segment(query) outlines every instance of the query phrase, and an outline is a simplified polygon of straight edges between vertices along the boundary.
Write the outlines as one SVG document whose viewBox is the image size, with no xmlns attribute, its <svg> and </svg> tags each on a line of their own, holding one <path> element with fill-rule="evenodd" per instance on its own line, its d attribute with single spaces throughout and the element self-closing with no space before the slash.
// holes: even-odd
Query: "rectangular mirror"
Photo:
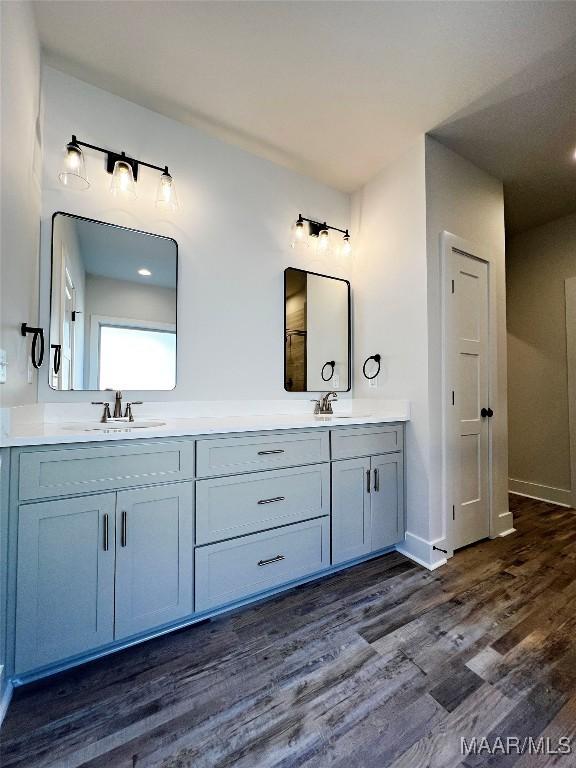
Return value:
<svg viewBox="0 0 576 768">
<path fill-rule="evenodd" d="M 177 280 L 178 266 L 177 243 L 173 239 L 64 213 L 55 213 L 52 222 L 52 253 L 49 384 L 55 390 L 172 390 L 176 384 L 177 315 Z"/>
<path fill-rule="evenodd" d="M 284 385 L 286 390 L 295 392 L 348 391 L 351 385 L 350 314 L 350 286 L 349 281 L 289 267 L 285 272 L 284 286 L 285 290 L 285 350 Z"/>
</svg>

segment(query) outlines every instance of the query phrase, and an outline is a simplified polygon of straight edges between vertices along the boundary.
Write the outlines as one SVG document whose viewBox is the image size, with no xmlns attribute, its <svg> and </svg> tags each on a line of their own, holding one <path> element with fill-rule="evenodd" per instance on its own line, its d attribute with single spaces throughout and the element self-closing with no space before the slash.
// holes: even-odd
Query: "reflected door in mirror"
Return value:
<svg viewBox="0 0 576 768">
<path fill-rule="evenodd" d="M 176 383 L 177 297 L 177 243 L 172 239 L 58 212 L 53 216 L 50 339 L 50 385 L 57 390 L 172 390 Z"/>
<path fill-rule="evenodd" d="M 350 387 L 350 289 L 348 281 L 289 267 L 285 272 L 285 389 L 294 392 L 311 391 L 348 391 Z"/>
</svg>

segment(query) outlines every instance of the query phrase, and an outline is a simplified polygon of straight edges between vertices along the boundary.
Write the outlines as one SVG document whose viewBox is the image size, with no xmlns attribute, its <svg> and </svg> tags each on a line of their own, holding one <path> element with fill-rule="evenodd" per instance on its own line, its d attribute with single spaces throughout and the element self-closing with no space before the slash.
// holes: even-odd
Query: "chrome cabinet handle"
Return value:
<svg viewBox="0 0 576 768">
<path fill-rule="evenodd" d="M 371 492 L 370 481 L 370 469 L 366 470 L 366 489 L 369 494 Z"/>
<path fill-rule="evenodd" d="M 127 512 L 122 510 L 121 517 L 121 547 L 126 547 L 127 543 Z"/>
<path fill-rule="evenodd" d="M 262 560 L 258 561 L 257 565 L 260 567 L 278 562 L 279 562 L 285 559 L 284 555 L 280 554 L 272 558 L 266 560 Z"/>
<path fill-rule="evenodd" d="M 108 552 L 109 546 L 109 516 L 106 512 L 103 517 L 103 550 Z"/>
<path fill-rule="evenodd" d="M 281 454 L 285 452 L 284 449 L 276 449 L 274 450 L 270 450 L 258 451 L 258 455 L 261 456 L 275 454 Z"/>
<path fill-rule="evenodd" d="M 374 471 L 374 490 L 378 493 L 380 489 L 379 480 L 379 472 L 377 468 L 375 468 Z"/>
<path fill-rule="evenodd" d="M 261 505 L 278 502 L 285 500 L 285 496 L 277 496 L 279 497 L 275 497 L 267 499 L 262 499 L 257 502 L 260 506 Z"/>
</svg>

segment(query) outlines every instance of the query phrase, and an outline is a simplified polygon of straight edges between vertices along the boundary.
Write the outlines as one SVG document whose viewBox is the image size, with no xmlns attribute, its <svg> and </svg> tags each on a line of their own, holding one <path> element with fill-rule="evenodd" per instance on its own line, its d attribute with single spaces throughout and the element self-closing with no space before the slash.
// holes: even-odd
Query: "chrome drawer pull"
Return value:
<svg viewBox="0 0 576 768">
<path fill-rule="evenodd" d="M 273 503 L 285 500 L 285 496 L 277 496 L 279 497 L 275 497 L 267 499 L 262 499 L 257 502 L 260 505 L 266 504 Z"/>
<path fill-rule="evenodd" d="M 272 558 L 265 560 L 260 560 L 257 565 L 260 567 L 278 562 L 279 562 L 285 559 L 284 555 L 280 554 Z"/>
<path fill-rule="evenodd" d="M 276 454 L 281 454 L 285 452 L 284 449 L 275 449 L 273 450 L 268 450 L 258 451 L 258 455 L 260 456 Z"/>
</svg>

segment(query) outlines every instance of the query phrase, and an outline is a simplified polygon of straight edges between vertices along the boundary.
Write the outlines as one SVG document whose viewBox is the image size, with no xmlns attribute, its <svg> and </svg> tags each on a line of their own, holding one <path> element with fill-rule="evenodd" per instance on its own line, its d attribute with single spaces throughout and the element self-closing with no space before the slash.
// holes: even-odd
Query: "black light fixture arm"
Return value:
<svg viewBox="0 0 576 768">
<path fill-rule="evenodd" d="M 329 225 L 325 222 L 319 222 L 315 220 L 302 216 L 300 213 L 298 218 L 297 223 L 302 222 L 308 222 L 311 226 L 311 234 L 313 234 L 313 230 L 317 230 L 316 234 L 323 230 L 331 230 L 336 231 L 341 233 L 347 237 L 349 237 L 349 233 L 348 229 L 343 229 L 339 228 Z"/>
<path fill-rule="evenodd" d="M 133 169 L 135 179 L 136 179 L 138 166 L 144 166 L 154 170 L 160 171 L 169 175 L 168 166 L 159 166 L 134 158 L 128 156 L 123 151 L 119 153 L 112 150 L 88 143 L 77 139 L 76 135 L 72 135 L 72 139 L 70 144 L 85 147 L 90 149 L 107 155 L 107 169 L 109 173 L 113 172 L 115 162 L 118 160 L 123 160 L 131 165 Z"/>
</svg>

